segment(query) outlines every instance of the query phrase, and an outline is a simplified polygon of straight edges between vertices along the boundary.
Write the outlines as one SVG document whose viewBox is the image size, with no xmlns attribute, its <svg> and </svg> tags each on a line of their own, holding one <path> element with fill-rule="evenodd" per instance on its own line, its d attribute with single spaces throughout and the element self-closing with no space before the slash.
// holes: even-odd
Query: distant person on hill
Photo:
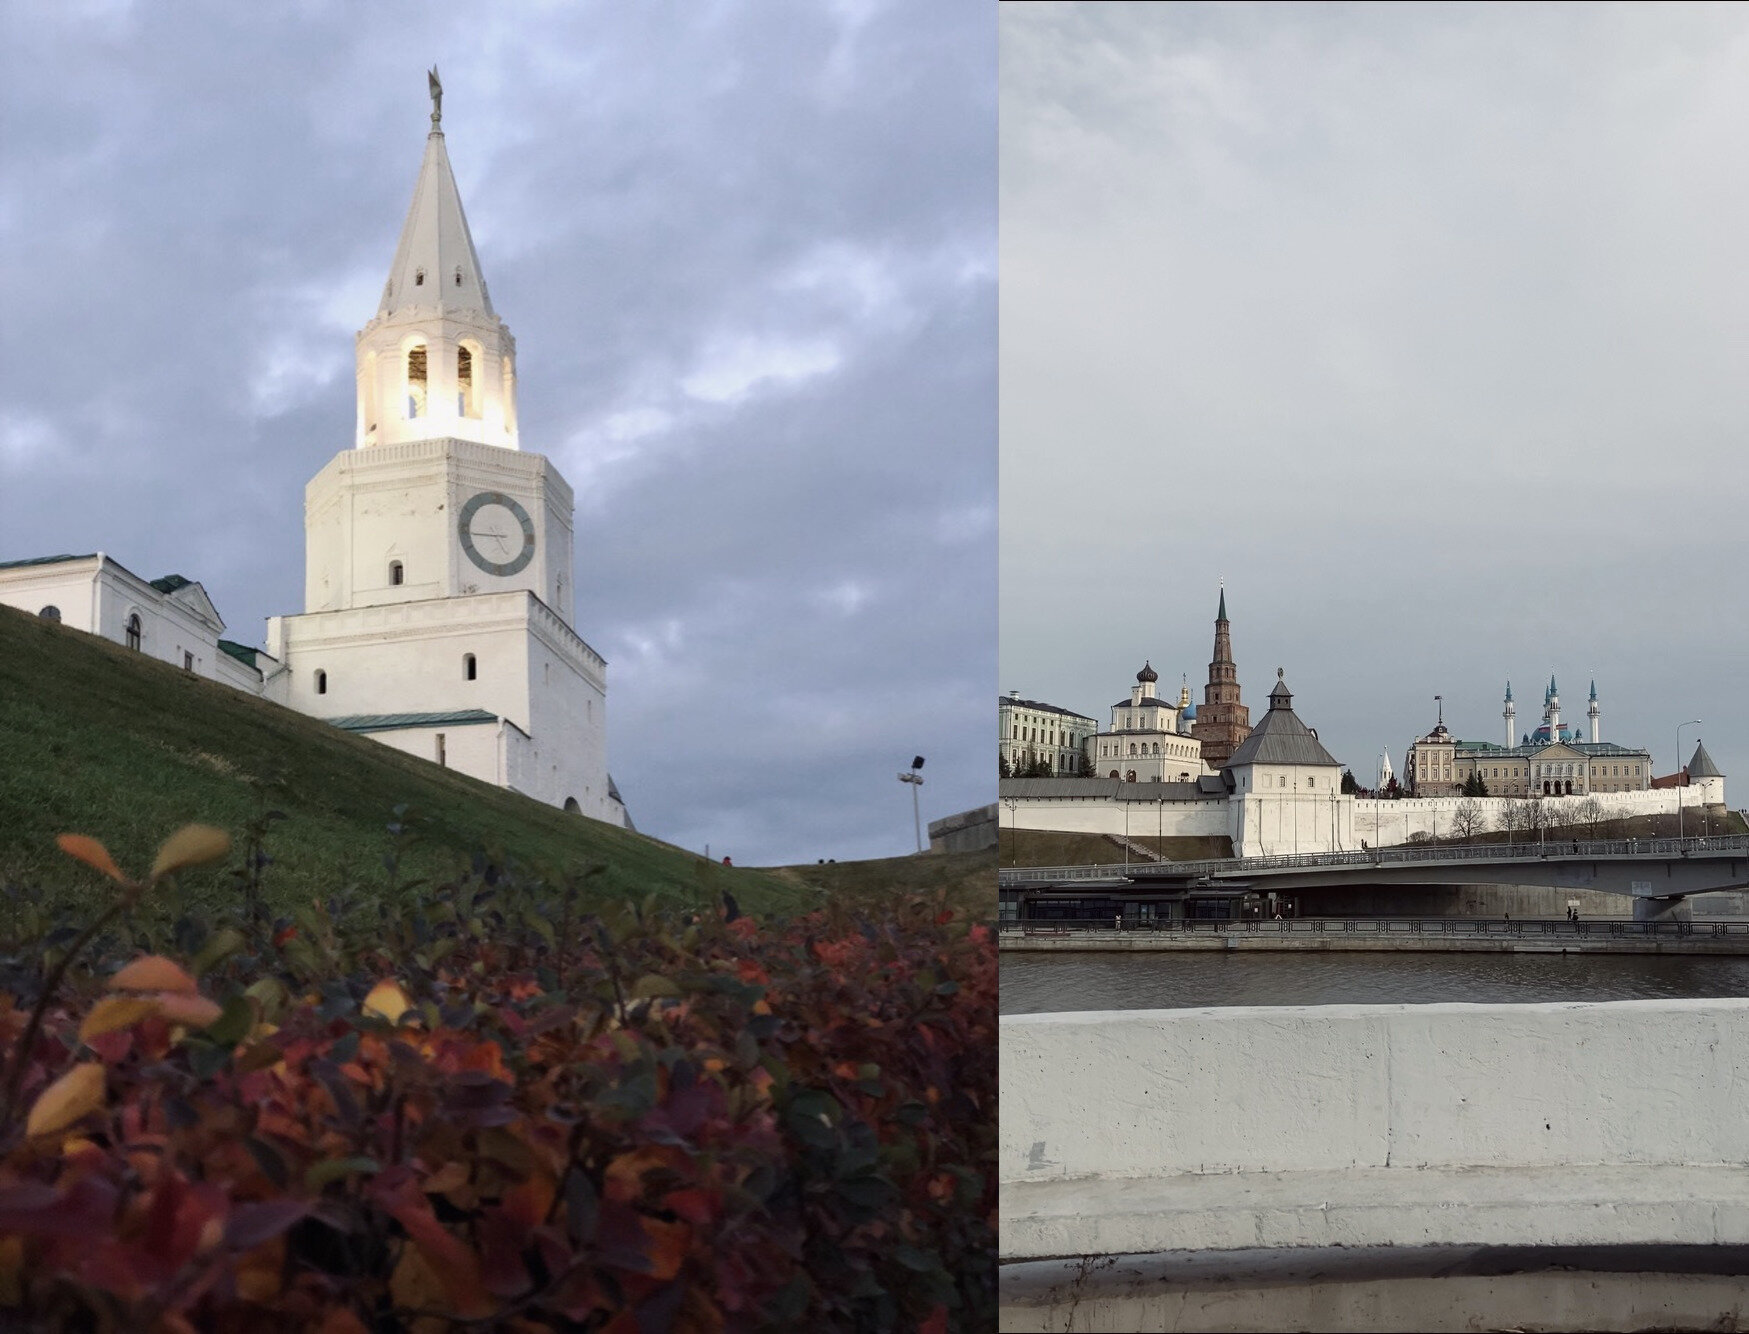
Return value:
<svg viewBox="0 0 1749 1334">
<path fill-rule="evenodd" d="M 727 866 L 732 866 L 733 864 L 730 856 L 725 855 L 722 860 L 722 865 Z"/>
</svg>

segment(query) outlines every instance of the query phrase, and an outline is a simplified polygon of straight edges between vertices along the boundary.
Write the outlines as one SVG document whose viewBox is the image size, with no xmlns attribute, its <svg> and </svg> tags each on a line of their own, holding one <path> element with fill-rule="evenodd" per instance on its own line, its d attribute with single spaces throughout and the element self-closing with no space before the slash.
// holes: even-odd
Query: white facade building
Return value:
<svg viewBox="0 0 1749 1334">
<path fill-rule="evenodd" d="M 606 663 L 573 629 L 572 490 L 548 459 L 519 449 L 513 338 L 492 307 L 449 163 L 436 109 L 419 176 L 378 312 L 357 337 L 357 428 L 353 447 L 336 456 L 306 487 L 306 604 L 304 614 L 270 619 L 267 650 L 281 665 L 265 679 L 268 697 L 410 753 L 596 819 L 626 824 L 624 808 L 608 779 L 605 748 Z"/>
<path fill-rule="evenodd" d="M 999 758 L 1004 776 L 1021 774 L 1036 765 L 1049 766 L 1052 776 L 1076 776 L 1082 773 L 1087 743 L 1098 731 L 1096 720 L 1044 702 L 1021 698 L 1018 691 L 999 698 Z"/>
<path fill-rule="evenodd" d="M 1089 772 L 1094 776 L 1133 782 L 1189 782 L 1211 772 L 1202 758 L 1202 742 L 1190 735 L 1186 714 L 1189 704 L 1188 689 L 1184 689 L 1176 706 L 1157 695 L 1157 674 L 1148 662 L 1138 673 L 1129 698 L 1111 705 L 1111 728 L 1089 740 Z"/>
<path fill-rule="evenodd" d="M 201 584 L 176 574 L 148 581 L 102 553 L 43 557 L 0 563 L 0 603 L 64 625 L 98 635 L 185 670 L 258 694 L 262 688 L 263 670 L 275 667 L 261 651 L 221 638 L 226 626 Z"/>
</svg>

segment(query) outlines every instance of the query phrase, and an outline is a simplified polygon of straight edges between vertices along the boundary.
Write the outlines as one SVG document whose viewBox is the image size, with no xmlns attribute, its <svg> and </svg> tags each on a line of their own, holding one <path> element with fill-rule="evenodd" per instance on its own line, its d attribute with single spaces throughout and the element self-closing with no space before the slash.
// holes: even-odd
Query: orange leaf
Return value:
<svg viewBox="0 0 1749 1334">
<path fill-rule="evenodd" d="M 47 1135 L 64 1129 L 103 1105 L 105 1090 L 104 1066 L 97 1062 L 87 1062 L 76 1065 L 43 1091 L 32 1108 L 27 1121 L 26 1133 L 30 1136 Z"/>
<path fill-rule="evenodd" d="M 394 979 L 385 979 L 377 984 L 367 996 L 361 1007 L 365 1015 L 376 1015 L 386 1019 L 391 1023 L 398 1023 L 403 1014 L 412 1008 L 412 1002 Z"/>
<path fill-rule="evenodd" d="M 217 1021 L 223 1012 L 218 1004 L 204 996 L 171 993 L 157 997 L 157 1009 L 160 1016 L 169 1023 L 204 1029 Z"/>
<path fill-rule="evenodd" d="M 153 880 L 187 867 L 200 865 L 223 859 L 230 853 L 231 841 L 227 833 L 211 826 L 192 824 L 183 827 L 170 836 L 160 848 L 154 863 L 151 874 Z"/>
<path fill-rule="evenodd" d="M 81 1042 L 90 1042 L 94 1037 L 130 1027 L 141 1019 L 157 1011 L 156 999 L 128 996 L 109 995 L 99 1000 L 80 1025 L 79 1034 Z"/>
<path fill-rule="evenodd" d="M 643 1228 L 650 1240 L 650 1276 L 661 1281 L 671 1280 L 678 1274 L 685 1260 L 689 1248 L 692 1229 L 686 1222 L 668 1222 L 645 1216 L 642 1220 Z"/>
<path fill-rule="evenodd" d="M 178 965 L 163 956 L 153 955 L 138 958 L 124 967 L 109 980 L 110 990 L 150 992 L 155 991 L 192 994 L 197 993 L 197 986 L 193 978 Z"/>
<path fill-rule="evenodd" d="M 82 834 L 62 834 L 57 837 L 57 845 L 69 855 L 119 882 L 125 882 L 126 878 L 114 862 L 104 845 L 96 839 Z"/>
</svg>

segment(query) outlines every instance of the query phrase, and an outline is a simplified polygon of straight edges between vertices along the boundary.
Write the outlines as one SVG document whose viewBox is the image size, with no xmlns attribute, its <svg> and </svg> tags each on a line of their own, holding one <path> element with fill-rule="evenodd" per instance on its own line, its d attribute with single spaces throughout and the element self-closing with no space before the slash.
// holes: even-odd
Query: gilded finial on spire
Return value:
<svg viewBox="0 0 1749 1334">
<path fill-rule="evenodd" d="M 434 130 L 438 129 L 441 124 L 441 116 L 442 86 L 437 67 L 434 65 L 428 72 L 428 80 L 429 92 L 432 102 L 431 120 Z"/>
</svg>

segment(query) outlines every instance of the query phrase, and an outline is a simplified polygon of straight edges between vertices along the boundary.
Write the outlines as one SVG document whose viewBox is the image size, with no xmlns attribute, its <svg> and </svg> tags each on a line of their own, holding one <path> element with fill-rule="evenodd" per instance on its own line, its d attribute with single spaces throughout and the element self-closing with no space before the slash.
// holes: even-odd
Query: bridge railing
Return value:
<svg viewBox="0 0 1749 1334">
<path fill-rule="evenodd" d="M 1363 867 L 1444 862 L 1498 862 L 1555 859 L 1664 859 L 1697 855 L 1749 855 L 1749 835 L 1682 838 L 1591 840 L 1558 839 L 1516 843 L 1419 846 L 1407 845 L 1351 851 L 1295 854 L 1193 861 L 1115 865 L 1000 868 L 998 881 L 1005 886 L 1073 881 L 1171 880 L 1175 881 L 1230 877 L 1249 872 L 1320 867 Z"/>
<path fill-rule="evenodd" d="M 1713 921 L 1635 920 L 1630 918 L 1544 919 L 1387 917 L 1349 918 L 1297 918 L 1266 920 L 1199 920 L 1127 922 L 1119 928 L 1108 918 L 1002 920 L 997 927 L 1001 935 L 1033 936 L 1208 938 L 1218 936 L 1281 936 L 1304 937 L 1342 936 L 1455 937 L 1603 939 L 1658 938 L 1710 939 L 1749 938 L 1749 920 L 1730 919 Z"/>
</svg>

